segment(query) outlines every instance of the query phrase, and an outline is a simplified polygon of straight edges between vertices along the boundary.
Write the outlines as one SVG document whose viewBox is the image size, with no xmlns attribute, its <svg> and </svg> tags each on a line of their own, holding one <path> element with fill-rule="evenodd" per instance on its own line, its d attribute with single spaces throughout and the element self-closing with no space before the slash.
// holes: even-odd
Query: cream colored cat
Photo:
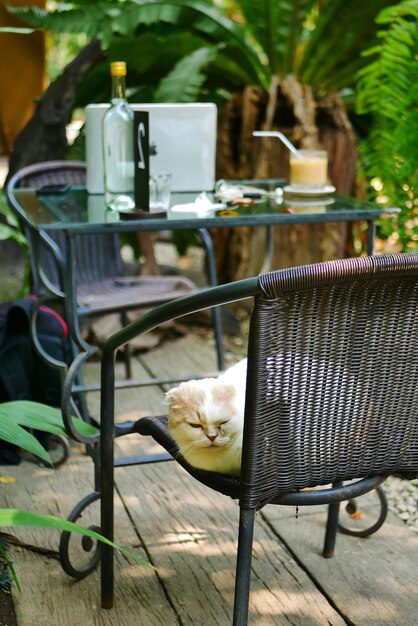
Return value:
<svg viewBox="0 0 418 626">
<path fill-rule="evenodd" d="M 168 424 L 172 437 L 176 442 L 182 455 L 190 465 L 200 469 L 235 475 L 240 474 L 245 396 L 247 360 L 245 359 L 228 369 L 218 377 L 187 381 L 167 392 L 166 397 L 169 403 Z"/>
</svg>

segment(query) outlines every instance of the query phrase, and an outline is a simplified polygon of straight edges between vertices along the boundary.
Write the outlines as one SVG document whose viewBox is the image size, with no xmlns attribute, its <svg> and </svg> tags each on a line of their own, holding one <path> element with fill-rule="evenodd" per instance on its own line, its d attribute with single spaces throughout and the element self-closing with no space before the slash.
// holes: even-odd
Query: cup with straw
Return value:
<svg viewBox="0 0 418 626">
<path fill-rule="evenodd" d="M 292 188 L 296 190 L 299 189 L 303 191 L 309 188 L 317 189 L 327 185 L 328 177 L 328 156 L 326 150 L 317 150 L 297 149 L 284 134 L 278 131 L 263 131 L 257 130 L 252 133 L 254 137 L 274 137 L 279 139 L 290 151 L 289 166 L 290 171 L 289 176 L 289 181 Z"/>
</svg>

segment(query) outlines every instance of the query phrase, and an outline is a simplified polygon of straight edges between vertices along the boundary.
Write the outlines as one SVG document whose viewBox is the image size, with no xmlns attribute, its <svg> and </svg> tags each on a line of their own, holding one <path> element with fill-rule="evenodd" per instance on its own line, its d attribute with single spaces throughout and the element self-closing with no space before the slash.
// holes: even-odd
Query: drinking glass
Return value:
<svg viewBox="0 0 418 626">
<path fill-rule="evenodd" d="M 155 212 L 166 211 L 170 208 L 171 184 L 172 176 L 170 172 L 158 172 L 150 175 L 149 188 L 149 204 L 150 212 Z"/>
<path fill-rule="evenodd" d="M 290 184 L 295 187 L 322 187 L 326 185 L 328 181 L 328 156 L 326 150 L 299 150 L 299 155 L 290 154 Z"/>
</svg>

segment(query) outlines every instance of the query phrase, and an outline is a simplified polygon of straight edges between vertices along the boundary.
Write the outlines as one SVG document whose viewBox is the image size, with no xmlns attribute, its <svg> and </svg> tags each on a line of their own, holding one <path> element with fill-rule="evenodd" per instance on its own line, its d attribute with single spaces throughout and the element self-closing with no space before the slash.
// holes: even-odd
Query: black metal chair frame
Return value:
<svg viewBox="0 0 418 626">
<path fill-rule="evenodd" d="M 114 461 L 114 438 L 135 432 L 141 435 L 150 435 L 169 452 L 151 459 L 155 461 L 173 458 L 201 483 L 239 501 L 240 515 L 233 625 L 247 625 L 255 512 L 268 504 L 297 506 L 319 504 L 329 504 L 323 555 L 333 556 L 338 524 L 339 504 L 375 489 L 392 473 L 411 479 L 418 475 L 418 435 L 416 377 L 418 370 L 418 254 L 398 254 L 329 262 L 277 271 L 203 291 L 160 306 L 109 338 L 104 347 L 101 378 L 101 434 L 93 439 L 99 449 L 96 465 L 96 491 L 86 497 L 75 507 L 69 519 L 76 520 L 91 503 L 100 499 L 101 515 L 100 530 L 109 540 L 114 538 L 113 490 L 115 465 L 124 465 L 123 460 Z M 192 312 L 248 298 L 253 298 L 248 347 L 248 366 L 241 477 L 197 470 L 189 465 L 179 453 L 170 435 L 165 417 L 142 417 L 136 423 L 114 424 L 115 352 L 137 335 L 147 332 L 160 324 Z M 69 575 L 81 578 L 101 563 L 101 595 L 103 608 L 112 608 L 114 587 L 113 550 L 107 546 L 97 548 L 87 569 L 78 572 L 68 561 L 68 533 L 63 533 L 60 548 L 61 563 Z M 374 532 L 384 521 L 385 510 L 377 525 L 369 531 Z"/>
<path fill-rule="evenodd" d="M 87 408 L 83 393 L 87 391 L 99 391 L 99 385 L 85 385 L 81 376 L 81 365 L 98 349 L 85 341 L 79 326 L 79 320 L 115 312 L 120 314 L 122 327 L 128 323 L 127 311 L 145 309 L 194 291 L 198 288 L 189 280 L 181 276 L 133 277 L 123 283 L 123 268 L 118 234 L 104 233 L 93 237 L 80 235 L 67 241 L 61 230 L 50 234 L 43 231 L 35 233 L 25 213 L 12 192 L 17 188 L 28 187 L 38 189 L 46 185 L 67 185 L 84 186 L 86 178 L 86 163 L 78 161 L 49 161 L 26 166 L 12 176 L 6 190 L 9 203 L 17 216 L 22 229 L 29 242 L 32 289 L 38 296 L 51 297 L 63 301 L 70 289 L 69 281 L 76 280 L 78 302 L 74 306 L 76 319 L 66 320 L 73 331 L 74 346 L 71 370 L 67 372 L 68 364 L 52 363 L 65 372 L 63 411 L 69 415 L 76 409 L 87 420 Z M 207 229 L 201 228 L 198 233 L 206 252 L 206 269 L 208 285 L 217 286 L 217 273 L 212 239 Z M 212 313 L 218 369 L 222 370 L 224 366 L 221 311 L 217 307 Z M 132 379 L 128 344 L 124 349 L 126 381 L 119 381 L 120 386 L 133 387 L 149 383 Z M 39 352 L 48 361 L 53 362 L 41 347 L 36 335 L 36 322 L 34 318 L 32 326 L 34 341 Z M 75 267 L 73 272 L 66 265 L 66 246 L 71 246 Z M 78 397 L 78 404 L 74 404 L 73 397 Z"/>
</svg>

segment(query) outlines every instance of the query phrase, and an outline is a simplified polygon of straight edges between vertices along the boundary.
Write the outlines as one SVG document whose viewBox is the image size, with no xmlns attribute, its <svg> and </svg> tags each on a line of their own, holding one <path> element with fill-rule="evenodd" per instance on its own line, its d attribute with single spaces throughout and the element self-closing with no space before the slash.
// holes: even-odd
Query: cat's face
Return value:
<svg viewBox="0 0 418 626">
<path fill-rule="evenodd" d="M 243 420 L 243 403 L 233 385 L 213 379 L 203 379 L 205 380 L 189 381 L 170 391 L 166 394 L 169 404 L 168 422 L 171 433 L 184 457 L 194 466 L 215 471 L 230 471 L 229 467 L 231 463 L 239 466 L 241 453 L 242 428 Z"/>
</svg>

